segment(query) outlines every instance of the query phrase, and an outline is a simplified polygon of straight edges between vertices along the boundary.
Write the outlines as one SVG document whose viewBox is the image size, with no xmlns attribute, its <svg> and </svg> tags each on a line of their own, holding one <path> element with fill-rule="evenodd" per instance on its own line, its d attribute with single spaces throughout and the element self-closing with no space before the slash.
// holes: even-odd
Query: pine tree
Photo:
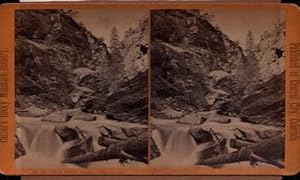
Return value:
<svg viewBox="0 0 300 180">
<path fill-rule="evenodd" d="M 112 29 L 110 36 L 110 44 L 113 50 L 114 49 L 118 49 L 118 48 L 120 44 L 119 36 L 117 28 L 114 26 Z"/>
<path fill-rule="evenodd" d="M 130 26 L 126 32 L 125 30 L 125 37 L 127 37 L 131 35 L 133 31 L 133 30 Z"/>
<path fill-rule="evenodd" d="M 118 31 L 116 27 L 113 27 L 111 31 L 110 38 L 110 44 L 111 48 L 109 59 L 109 63 L 108 65 L 112 68 L 114 68 L 114 70 L 111 75 L 111 77 L 115 79 L 115 80 L 119 78 L 123 72 L 124 70 L 123 59 L 122 55 L 120 51 L 121 47 L 121 43 L 119 37 Z"/>
<path fill-rule="evenodd" d="M 246 57 L 246 61 L 243 65 L 243 71 L 245 76 L 244 77 L 244 81 L 247 85 L 246 84 L 247 88 L 246 90 L 251 91 L 253 86 L 258 82 L 260 75 L 260 73 L 259 62 L 255 52 L 256 52 L 257 48 L 256 44 L 255 43 L 254 36 L 251 30 L 249 30 L 246 37 L 245 53 Z"/>
<path fill-rule="evenodd" d="M 62 10 L 62 13 L 73 18 L 76 18 L 79 12 L 71 9 L 67 9 L 69 10 Z"/>
<path fill-rule="evenodd" d="M 247 34 L 246 40 L 245 51 L 246 55 L 251 54 L 249 53 L 254 53 L 255 49 L 255 43 L 253 34 L 251 30 L 249 30 Z"/>
</svg>

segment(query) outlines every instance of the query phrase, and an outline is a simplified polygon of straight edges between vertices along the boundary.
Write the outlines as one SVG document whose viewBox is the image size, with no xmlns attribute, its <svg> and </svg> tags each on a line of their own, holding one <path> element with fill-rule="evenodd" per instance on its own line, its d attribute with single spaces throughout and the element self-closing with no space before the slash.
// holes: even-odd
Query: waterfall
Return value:
<svg viewBox="0 0 300 180">
<path fill-rule="evenodd" d="M 22 143 L 23 147 L 25 148 L 26 152 L 29 151 L 30 147 L 35 136 L 35 134 L 38 128 L 37 127 L 27 126 L 22 126 L 18 128 L 17 129 L 17 133 L 18 137 Z"/>
<path fill-rule="evenodd" d="M 60 148 L 64 145 L 60 138 L 55 131 L 55 125 L 45 124 L 46 125 L 29 124 L 23 123 L 17 130 L 17 134 L 27 153 L 16 160 L 16 166 L 24 168 L 32 168 L 41 167 L 45 168 L 58 167 L 63 167 L 68 166 L 61 163 L 61 159 L 59 159 L 61 155 L 58 155 Z"/>
<path fill-rule="evenodd" d="M 161 152 L 161 156 L 152 161 L 154 165 L 165 166 L 189 166 L 193 165 L 197 160 L 194 155 L 197 145 L 195 141 L 189 132 L 189 126 L 161 126 L 152 132 L 152 136 L 157 145 Z"/>
<path fill-rule="evenodd" d="M 37 154 L 41 156 L 50 157 L 54 157 L 56 154 L 57 150 L 61 147 L 63 143 L 59 137 L 56 133 L 54 129 L 55 129 L 55 126 L 53 125 L 49 125 L 45 126 L 40 126 L 40 127 L 35 134 L 35 136 L 30 147 L 29 152 L 35 154 Z"/>
<path fill-rule="evenodd" d="M 17 134 L 21 142 L 25 149 L 27 154 L 37 154 L 43 156 L 52 157 L 56 152 L 58 148 L 62 146 L 62 142 L 58 135 L 56 134 L 54 125 L 44 125 L 44 126 L 28 124 L 25 124 L 18 128 L 17 129 Z"/>
</svg>

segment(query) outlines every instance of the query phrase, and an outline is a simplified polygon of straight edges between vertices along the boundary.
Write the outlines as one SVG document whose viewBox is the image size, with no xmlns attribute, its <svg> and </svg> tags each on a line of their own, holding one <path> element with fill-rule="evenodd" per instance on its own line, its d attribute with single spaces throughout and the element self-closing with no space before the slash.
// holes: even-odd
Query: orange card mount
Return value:
<svg viewBox="0 0 300 180">
<path fill-rule="evenodd" d="M 258 4 L 178 2 L 110 3 L 31 3 L 3 5 L 0 8 L 0 125 L 0 169 L 3 174 L 16 175 L 280 175 L 293 174 L 299 171 L 300 77 L 300 35 L 299 12 L 296 6 L 267 3 Z"/>
</svg>

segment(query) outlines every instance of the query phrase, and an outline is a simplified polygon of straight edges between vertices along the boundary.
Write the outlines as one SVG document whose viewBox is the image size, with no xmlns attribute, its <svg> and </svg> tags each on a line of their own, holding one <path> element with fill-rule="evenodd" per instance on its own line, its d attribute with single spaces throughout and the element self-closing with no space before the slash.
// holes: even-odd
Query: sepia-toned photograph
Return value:
<svg viewBox="0 0 300 180">
<path fill-rule="evenodd" d="M 136 8 L 132 9 L 54 9 L 15 10 L 15 113 L 16 124 L 15 147 L 15 157 L 17 166 L 23 168 L 89 168 L 146 166 L 148 162 L 148 52 L 149 45 L 148 11 Z"/>
<path fill-rule="evenodd" d="M 284 168 L 285 142 L 284 138 L 285 116 L 285 73 L 284 61 L 285 55 L 284 43 L 285 35 L 285 22 L 283 13 L 278 9 L 250 9 L 218 8 L 214 9 L 175 9 L 151 10 L 151 108 L 152 150 L 156 155 L 150 162 L 151 166 L 160 167 L 188 167 L 235 168 L 239 167 L 256 168 L 264 167 L 273 168 Z"/>
</svg>

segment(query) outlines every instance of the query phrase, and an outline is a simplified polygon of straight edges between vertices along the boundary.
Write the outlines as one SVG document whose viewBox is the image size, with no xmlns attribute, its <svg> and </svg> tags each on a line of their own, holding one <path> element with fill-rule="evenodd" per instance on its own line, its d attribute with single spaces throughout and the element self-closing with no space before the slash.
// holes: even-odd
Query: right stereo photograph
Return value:
<svg viewBox="0 0 300 180">
<path fill-rule="evenodd" d="M 156 155 L 151 161 L 151 166 L 158 167 L 202 167 L 225 168 L 249 167 L 258 168 L 262 167 L 275 168 L 284 168 L 285 137 L 284 133 L 285 127 L 285 51 L 284 47 L 285 33 L 285 24 L 284 15 L 280 9 L 225 9 L 168 9 L 151 11 L 151 123 L 152 149 Z"/>
</svg>

